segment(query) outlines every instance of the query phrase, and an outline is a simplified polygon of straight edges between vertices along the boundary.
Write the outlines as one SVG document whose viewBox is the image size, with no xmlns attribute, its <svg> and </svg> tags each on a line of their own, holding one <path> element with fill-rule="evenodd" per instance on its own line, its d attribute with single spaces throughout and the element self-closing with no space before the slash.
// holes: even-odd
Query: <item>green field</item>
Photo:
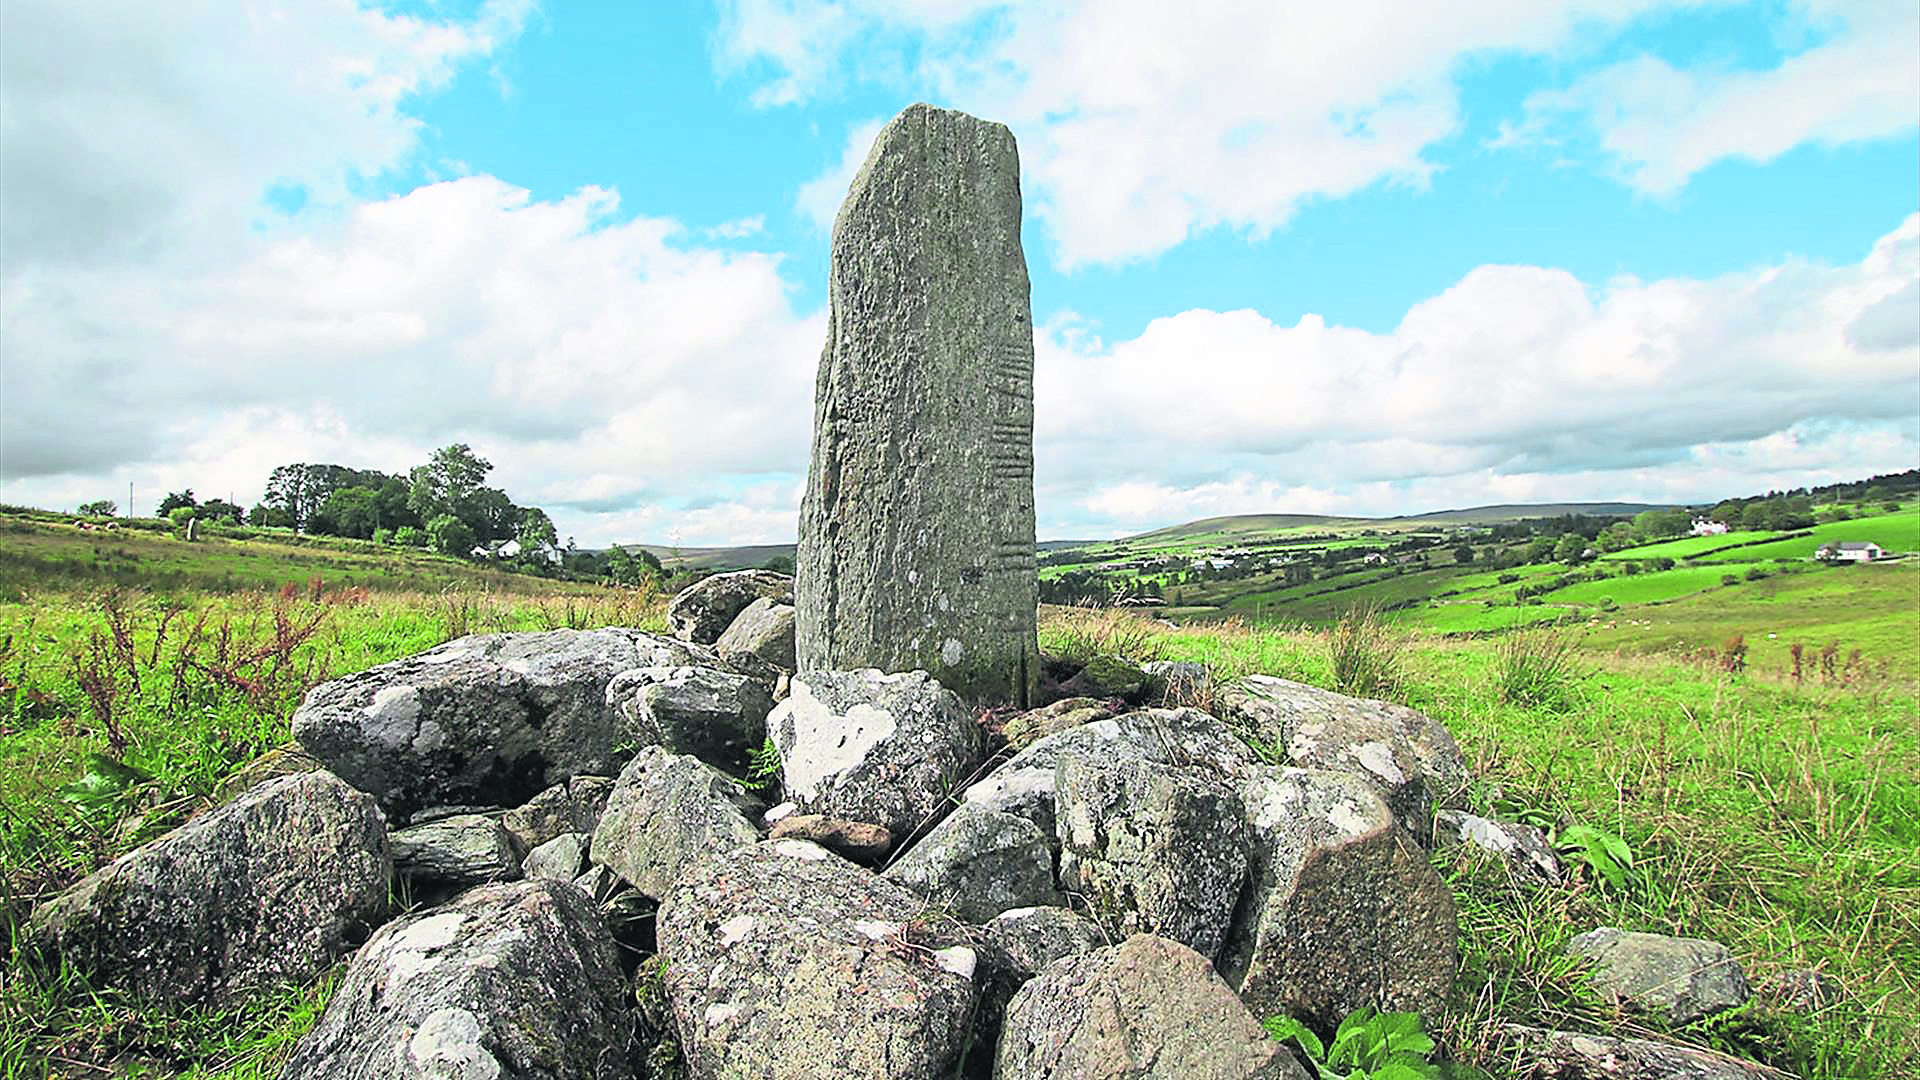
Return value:
<svg viewBox="0 0 1920 1080">
<path fill-rule="evenodd" d="M 1048 609 L 1041 642 L 1052 654 L 1201 660 L 1224 676 L 1261 672 L 1348 691 L 1324 630 L 1303 628 L 1294 611 L 1330 623 L 1356 604 L 1400 604 L 1376 646 L 1397 676 L 1364 691 L 1422 709 L 1452 729 L 1480 776 L 1464 799 L 1478 811 L 1605 828 L 1631 844 L 1639 879 L 1622 887 L 1589 877 L 1568 890 L 1521 887 L 1497 867 L 1458 850 L 1434 856 L 1460 906 L 1462 966 L 1449 1007 L 1426 1020 L 1447 1056 L 1508 1076 L 1500 1025 L 1508 1021 L 1617 1032 L 1624 1018 L 1589 990 L 1564 951 L 1571 936 L 1601 924 L 1723 941 L 1755 980 L 1816 964 L 1847 987 L 1842 999 L 1806 1018 L 1754 1008 L 1680 1029 L 1637 1017 L 1624 1030 L 1722 1048 L 1811 1080 L 1914 1075 L 1920 1062 L 1920 694 L 1920 558 L 1873 565 L 1772 564 L 1712 564 L 1577 583 L 1516 605 L 1514 591 L 1593 566 L 1379 568 L 1235 599 L 1210 623 L 1174 627 L 1129 611 Z M 108 544 L 37 524 L 0 533 L 0 778 L 0 915 L 11 934 L 34 905 L 208 803 L 221 782 L 260 752 L 287 741 L 292 706 L 311 683 L 407 655 L 469 632 L 611 625 L 663 626 L 660 594 L 546 582 L 408 552 L 319 549 L 256 540 L 188 543 L 165 535 L 118 537 Z M 0 1075 L 271 1077 L 330 996 L 341 971 L 225 1010 L 159 1008 L 88 986 L 76 973 L 31 970 L 12 960 L 0 989 Z M 1543 633 L 1573 643 L 1575 661 L 1542 698 L 1516 699 L 1505 689 L 1508 648 L 1544 641 Z M 67 798 L 94 754 L 108 754 L 145 776 L 91 809 Z M 1869 538 L 1893 548 L 1906 514 Z"/>
<path fill-rule="evenodd" d="M 1812 559 L 1816 549 L 1825 544 L 1847 542 L 1870 542 L 1878 544 L 1888 553 L 1920 553 L 1920 508 L 1900 512 L 1814 526 L 1805 536 L 1739 548 L 1703 557 L 1703 561 L 1720 562 L 1789 558 Z"/>
<path fill-rule="evenodd" d="M 82 532 L 71 527 L 8 515 L 0 516 L 0 596 L 54 589 L 118 587 L 222 593 L 294 585 L 305 587 L 317 578 L 338 587 L 363 587 L 378 591 L 432 591 L 455 588 L 524 593 L 589 592 L 599 586 L 556 582 L 422 551 L 333 538 L 297 543 L 274 538 L 238 539 L 210 536 L 190 543 L 175 533 L 132 530 Z"/>
<path fill-rule="evenodd" d="M 1762 541 L 1777 534 L 1767 531 L 1735 531 L 1715 536 L 1689 537 L 1635 547 L 1602 555 L 1601 559 L 1614 561 L 1641 560 L 1662 557 L 1678 559 L 1693 557 L 1701 553 Z"/>
</svg>

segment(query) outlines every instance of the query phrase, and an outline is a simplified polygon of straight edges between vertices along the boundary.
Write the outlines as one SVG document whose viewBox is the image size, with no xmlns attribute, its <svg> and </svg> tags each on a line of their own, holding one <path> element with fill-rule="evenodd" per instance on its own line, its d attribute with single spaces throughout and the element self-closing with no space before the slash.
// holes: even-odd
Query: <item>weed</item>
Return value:
<svg viewBox="0 0 1920 1080">
<path fill-rule="evenodd" d="M 1566 702 L 1580 676 L 1575 657 L 1575 642 L 1566 634 L 1550 630 L 1511 632 L 1502 639 L 1496 653 L 1495 670 L 1501 698 L 1504 702 L 1525 706 L 1557 706 Z"/>
<path fill-rule="evenodd" d="M 749 763 L 747 776 L 742 780 L 743 786 L 752 791 L 765 791 L 779 783 L 782 764 L 781 751 L 770 734 L 759 747 L 749 751 Z"/>
<path fill-rule="evenodd" d="M 1116 656 L 1139 663 L 1160 658 L 1159 636 L 1162 630 L 1147 617 L 1130 609 L 1074 606 L 1048 609 L 1040 627 L 1044 651 L 1052 657 L 1082 666 L 1100 654 Z"/>
<path fill-rule="evenodd" d="M 1398 689 L 1402 679 L 1401 662 L 1405 641 L 1389 630 L 1374 607 L 1363 605 L 1348 610 L 1328 634 L 1327 644 L 1334 688 L 1349 694 L 1366 697 L 1384 697 Z"/>
<path fill-rule="evenodd" d="M 1739 674 L 1745 670 L 1748 648 L 1743 634 L 1735 634 L 1724 643 L 1720 655 L 1720 664 L 1723 670 L 1729 674 Z"/>
<path fill-rule="evenodd" d="M 1638 885 L 1641 879 L 1633 867 L 1633 853 L 1627 842 L 1617 835 L 1590 825 L 1575 823 L 1560 831 L 1555 840 L 1555 848 L 1566 861 L 1586 868 L 1597 879 L 1617 889 L 1625 890 Z"/>
<path fill-rule="evenodd" d="M 1428 1059 L 1437 1045 L 1425 1031 L 1418 1014 L 1402 1012 L 1379 1012 L 1364 1006 L 1342 1020 L 1329 1047 L 1308 1027 L 1290 1016 L 1274 1016 L 1263 1022 L 1263 1027 L 1274 1039 L 1292 1042 L 1322 1080 L 1440 1080 L 1449 1073 Z"/>
</svg>

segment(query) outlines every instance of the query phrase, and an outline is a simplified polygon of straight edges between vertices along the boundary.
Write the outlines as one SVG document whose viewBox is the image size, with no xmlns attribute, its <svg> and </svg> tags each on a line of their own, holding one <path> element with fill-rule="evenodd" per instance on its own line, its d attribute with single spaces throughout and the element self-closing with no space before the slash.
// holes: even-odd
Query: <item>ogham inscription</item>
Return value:
<svg viewBox="0 0 1920 1080">
<path fill-rule="evenodd" d="M 829 330 L 816 385 L 814 436 L 796 560 L 796 645 L 801 669 L 876 667 L 889 671 L 924 669 L 966 698 L 1025 704 L 1038 678 L 1033 485 L 1033 344 L 1029 283 L 1021 245 L 1017 149 L 1008 129 L 964 114 L 916 104 L 881 130 L 836 219 L 829 279 Z"/>
</svg>

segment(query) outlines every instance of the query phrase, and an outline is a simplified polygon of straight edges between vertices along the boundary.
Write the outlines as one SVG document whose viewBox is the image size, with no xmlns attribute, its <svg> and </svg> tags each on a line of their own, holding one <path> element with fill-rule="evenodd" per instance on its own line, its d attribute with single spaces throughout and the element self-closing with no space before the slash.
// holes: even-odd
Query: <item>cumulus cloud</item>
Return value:
<svg viewBox="0 0 1920 1080">
<path fill-rule="evenodd" d="M 1200 230 L 1223 226 L 1260 234 L 1284 224 L 1306 200 L 1346 195 L 1378 183 L 1424 184 L 1435 167 L 1425 152 L 1461 125 L 1455 70 L 1478 54 L 1506 50 L 1548 54 L 1565 47 L 1576 27 L 1623 22 L 1662 0 L 1586 0 L 1548 5 L 1525 0 L 1483 0 L 1463 5 L 1412 5 L 1375 0 L 1332 6 L 1218 2 L 1174 5 L 1149 0 L 1090 0 L 1042 5 L 951 0 L 901 4 L 864 0 L 738 0 L 728 6 L 716 50 L 722 69 L 757 74 L 760 105 L 790 104 L 828 93 L 848 79 L 889 79 L 932 90 L 951 104 L 1019 126 L 1026 175 L 1062 266 L 1121 261 L 1161 252 Z"/>
<path fill-rule="evenodd" d="M 475 176 L 356 207 L 333 226 L 267 242 L 247 261 L 196 277 L 44 273 L 0 299 L 9 332 L 0 353 L 9 413 L 48 422 L 9 424 L 0 436 L 0 461 L 11 479 L 95 471 L 118 462 L 176 459 L 182 426 L 227 433 L 228 452 L 249 459 L 260 474 L 283 459 L 275 426 L 324 433 L 332 418 L 350 417 L 352 438 L 386 444 L 416 463 L 435 445 L 466 440 L 499 462 L 509 490 L 526 501 L 615 505 L 624 496 L 689 495 L 729 475 L 804 471 L 813 357 L 824 332 L 822 321 L 793 311 L 774 256 L 688 247 L 679 225 L 646 217 L 617 220 L 614 194 L 591 188 L 545 203 L 493 177 Z M 271 417 L 271 426 L 228 423 L 233 415 Z M 366 453 L 340 446 L 343 460 L 373 466 Z M 100 427 L 73 421 L 93 414 L 113 419 Z"/>
<path fill-rule="evenodd" d="M 176 261 L 198 254 L 212 261 L 224 257 L 218 241 L 239 241 L 257 215 L 233 212 L 239 207 L 265 214 L 262 197 L 271 186 L 302 190 L 316 204 L 343 205 L 356 181 L 399 165 L 416 147 L 420 121 L 404 108 L 410 98 L 445 86 L 462 66 L 488 57 L 518 36 L 533 0 L 487 0 L 470 20 L 440 20 L 363 10 L 350 0 L 325 0 L 303 5 L 127 4 L 106 15 L 93 5 L 49 0 L 12 0 L 0 7 L 0 184 L 0 269 L 14 275 L 40 265 L 136 258 Z"/>
<path fill-rule="evenodd" d="M 1458 74 L 1488 55 L 1519 53 L 1565 61 L 1594 31 L 1618 30 L 1644 14 L 1696 6 L 1674 0 L 1489 0 L 1436 6 L 1372 0 L 1337 5 L 1091 0 L 1035 5 L 979 0 L 738 0 L 727 5 L 716 51 L 722 69 L 756 76 L 758 104 L 783 106 L 830 94 L 851 80 L 880 80 L 1018 126 L 1025 176 L 1057 263 L 1064 268 L 1153 256 L 1208 228 L 1230 228 L 1258 237 L 1285 224 L 1304 204 L 1385 184 L 1424 185 L 1436 169 L 1431 149 L 1462 130 Z M 1826 40 L 1766 71 L 1674 67 L 1653 56 L 1625 60 L 1528 99 L 1524 116 L 1502 120 L 1492 148 L 1567 142 L 1569 124 L 1592 134 L 1624 180 L 1648 192 L 1672 192 L 1702 167 L 1734 155 L 1763 162 L 1806 142 L 1834 145 L 1912 131 L 1920 72 L 1913 53 L 1920 13 L 1909 0 L 1799 0 L 1792 15 L 1828 33 Z M 817 220 L 830 216 L 838 171 L 803 190 L 800 205 Z"/>
<path fill-rule="evenodd" d="M 1920 67 L 1920 7 L 1908 0 L 1802 0 L 1801 13 L 1828 35 L 1824 41 L 1761 71 L 1719 65 L 1678 68 L 1655 56 L 1640 56 L 1584 74 L 1565 89 L 1536 93 L 1527 100 L 1528 124 L 1502 132 L 1504 143 L 1524 142 L 1523 131 L 1538 139 L 1570 119 L 1592 129 L 1623 180 L 1647 194 L 1670 195 L 1700 170 L 1730 157 L 1763 164 L 1804 143 L 1832 146 L 1905 135 L 1920 127 Z"/>
<path fill-rule="evenodd" d="M 617 518 L 643 506 L 678 502 L 731 484 L 730 477 L 786 477 L 803 469 L 820 318 L 793 310 L 775 255 L 703 246 L 752 239 L 764 224 L 756 218 L 689 234 L 676 221 L 625 213 L 613 191 L 585 187 L 569 197 L 537 202 L 523 188 L 458 166 L 460 178 L 384 198 L 366 198 L 368 179 L 413 163 L 421 101 L 466 70 L 483 70 L 520 33 L 530 0 L 486 0 L 467 18 L 414 17 L 364 9 L 349 0 L 317 4 L 131 5 L 107 18 L 81 4 L 21 0 L 0 6 L 0 482 L 6 499 L 62 507 L 93 498 L 123 497 L 129 481 L 148 507 L 163 488 L 256 498 L 268 469 L 289 461 L 332 461 L 395 471 L 424 460 L 433 447 L 468 441 L 501 466 L 493 479 L 522 501 L 565 509 L 577 505 Z M 596 531 L 587 510 L 560 522 L 589 541 L 637 538 Z M 716 527 L 791 533 L 763 517 L 716 522 Z M 298 194 L 296 213 L 281 212 L 273 192 Z"/>
<path fill-rule="evenodd" d="M 1920 214 L 1885 236 L 1856 264 L 1832 267 L 1795 259 L 1714 279 L 1616 280 L 1589 286 L 1564 271 L 1530 266 L 1483 266 L 1411 309 L 1391 333 L 1331 326 L 1311 314 L 1286 327 L 1252 311 L 1193 310 L 1153 321 L 1138 337 L 1111 345 L 1053 327 L 1042 329 L 1036 375 L 1039 501 L 1054 533 L 1158 523 L 1220 513 L 1332 510 L 1363 512 L 1486 501 L 1488 492 L 1551 498 L 1710 498 L 1753 487 L 1754 479 L 1727 480 L 1736 471 L 1770 475 L 1831 468 L 1841 478 L 1910 467 L 1920 452 L 1913 429 L 1920 412 L 1920 341 L 1882 330 L 1920 325 Z"/>
</svg>

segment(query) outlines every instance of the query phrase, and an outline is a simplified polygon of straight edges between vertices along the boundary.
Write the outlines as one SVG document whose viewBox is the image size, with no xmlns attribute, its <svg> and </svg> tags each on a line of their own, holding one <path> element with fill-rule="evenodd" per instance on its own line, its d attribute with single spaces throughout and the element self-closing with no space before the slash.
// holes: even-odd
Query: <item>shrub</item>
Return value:
<svg viewBox="0 0 1920 1080">
<path fill-rule="evenodd" d="M 176 507 L 167 513 L 168 518 L 174 526 L 184 528 L 188 522 L 194 519 L 197 511 L 192 507 Z"/>
<path fill-rule="evenodd" d="M 1567 701 L 1580 675 L 1574 656 L 1574 642 L 1568 635 L 1551 631 L 1528 631 L 1508 634 L 1501 642 L 1496 656 L 1495 669 L 1502 699 L 1511 703 L 1529 706 L 1561 705 Z"/>
<path fill-rule="evenodd" d="M 429 537 L 425 530 L 414 526 L 402 526 L 393 533 L 393 542 L 400 546 L 416 548 L 424 548 L 428 546 Z"/>
<path fill-rule="evenodd" d="M 1749 581 L 1755 581 L 1762 580 L 1770 576 L 1769 572 L 1760 565 L 1756 564 L 1749 567 L 1745 574 L 1745 579 Z"/>
<path fill-rule="evenodd" d="M 1405 641 L 1390 632 L 1373 605 L 1363 605 L 1348 610 L 1329 633 L 1328 645 L 1334 688 L 1344 693 L 1360 696 L 1382 696 L 1398 688 L 1401 677 L 1401 657 Z"/>
<path fill-rule="evenodd" d="M 1737 585 L 1740 580 L 1738 576 L 1733 574 L 1722 574 L 1720 581 L 1721 585 L 1726 586 L 1730 586 Z"/>
<path fill-rule="evenodd" d="M 466 557 L 471 554 L 477 541 L 473 529 L 462 520 L 450 514 L 443 514 L 428 522 L 427 531 L 433 550 L 446 555 Z"/>
<path fill-rule="evenodd" d="M 372 538 L 373 542 L 385 546 L 390 546 L 395 543 L 393 530 L 384 528 L 379 528 L 374 531 Z"/>
</svg>

